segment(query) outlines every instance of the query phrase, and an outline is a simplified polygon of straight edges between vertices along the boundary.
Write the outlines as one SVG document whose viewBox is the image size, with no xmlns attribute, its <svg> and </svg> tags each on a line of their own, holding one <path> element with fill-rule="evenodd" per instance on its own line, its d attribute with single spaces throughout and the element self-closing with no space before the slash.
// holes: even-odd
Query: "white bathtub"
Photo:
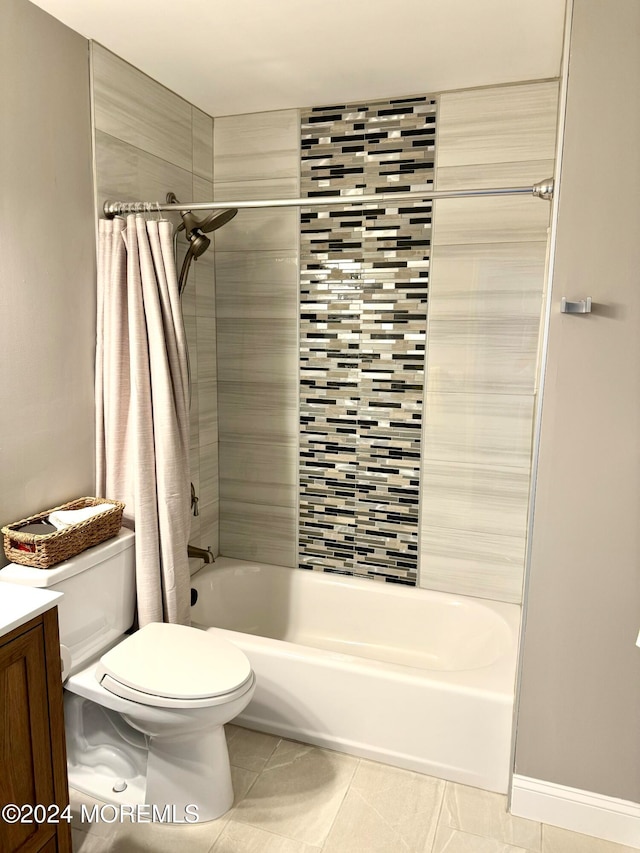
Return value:
<svg viewBox="0 0 640 853">
<path fill-rule="evenodd" d="M 346 577 L 224 558 L 219 558 L 190 579 L 199 596 L 192 612 L 194 623 L 220 634 L 244 649 L 258 678 L 254 698 L 237 722 L 246 726 L 504 794 L 508 785 L 515 672 L 520 611 L 517 606 Z"/>
</svg>

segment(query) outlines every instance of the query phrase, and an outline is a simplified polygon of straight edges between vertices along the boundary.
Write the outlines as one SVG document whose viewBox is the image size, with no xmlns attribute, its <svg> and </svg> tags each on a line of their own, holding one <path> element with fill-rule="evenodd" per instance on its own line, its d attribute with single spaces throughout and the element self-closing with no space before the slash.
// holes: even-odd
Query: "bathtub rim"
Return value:
<svg viewBox="0 0 640 853">
<path fill-rule="evenodd" d="M 264 636 L 203 623 L 197 620 L 192 623 L 198 627 L 225 632 L 224 636 L 231 642 L 241 642 L 250 647 L 263 646 L 292 658 L 300 658 L 307 655 L 319 665 L 327 665 L 328 660 L 345 669 L 385 672 L 393 679 L 415 679 L 436 688 L 440 686 L 462 692 L 470 690 L 479 695 L 492 696 L 513 704 L 515 692 L 517 659 L 520 636 L 521 609 L 519 605 L 462 595 L 386 583 L 382 593 L 395 598 L 416 600 L 423 599 L 450 602 L 469 601 L 496 614 L 508 627 L 511 645 L 494 662 L 477 668 L 448 670 L 435 668 L 431 669 L 379 660 L 288 640 Z M 238 569 L 289 572 L 304 571 L 304 575 L 318 575 L 312 582 L 334 587 L 347 586 L 363 590 L 363 584 L 377 584 L 376 581 L 331 573 L 315 572 L 227 557 L 218 557 L 214 563 L 206 565 L 191 578 L 191 586 L 197 589 L 204 584 L 209 576 L 222 572 L 230 573 Z"/>
</svg>

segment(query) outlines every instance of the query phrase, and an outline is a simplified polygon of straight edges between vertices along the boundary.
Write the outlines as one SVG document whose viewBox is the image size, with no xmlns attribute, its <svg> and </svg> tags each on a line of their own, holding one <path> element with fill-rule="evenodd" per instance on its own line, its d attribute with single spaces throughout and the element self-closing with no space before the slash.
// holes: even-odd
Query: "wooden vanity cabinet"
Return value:
<svg viewBox="0 0 640 853">
<path fill-rule="evenodd" d="M 69 803 L 67 778 L 62 686 L 58 631 L 57 608 L 54 607 L 0 637 L 0 808 L 6 804 L 51 806 L 50 813 L 62 812 Z M 7 823 L 0 819 L 0 853 L 72 853 L 70 823 L 63 819 L 58 823 Z"/>
</svg>

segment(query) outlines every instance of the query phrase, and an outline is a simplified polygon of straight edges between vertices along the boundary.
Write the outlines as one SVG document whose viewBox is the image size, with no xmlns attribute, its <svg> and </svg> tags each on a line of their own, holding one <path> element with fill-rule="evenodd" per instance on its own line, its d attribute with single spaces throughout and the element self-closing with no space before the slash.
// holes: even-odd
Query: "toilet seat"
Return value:
<svg viewBox="0 0 640 853">
<path fill-rule="evenodd" d="M 101 657 L 96 669 L 96 678 L 103 688 L 114 694 L 141 704 L 170 708 L 195 708 L 212 706 L 231 701 L 252 688 L 254 679 L 249 660 L 240 649 L 225 640 L 195 628 L 167 623 L 151 623 L 127 638 Z"/>
</svg>

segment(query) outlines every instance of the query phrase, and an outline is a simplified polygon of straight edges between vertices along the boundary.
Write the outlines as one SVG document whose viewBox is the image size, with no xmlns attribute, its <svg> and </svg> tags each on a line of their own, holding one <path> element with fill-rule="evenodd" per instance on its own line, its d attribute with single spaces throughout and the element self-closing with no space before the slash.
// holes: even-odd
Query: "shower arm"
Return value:
<svg viewBox="0 0 640 853">
<path fill-rule="evenodd" d="M 136 212 L 218 210 L 233 208 L 239 209 L 252 208 L 350 206 L 366 204 L 393 203 L 400 201 L 421 201 L 472 197 L 528 195 L 546 200 L 552 199 L 554 191 L 554 180 L 549 178 L 529 186 L 448 190 L 435 190 L 391 192 L 364 195 L 311 197 L 307 198 L 243 200 L 178 203 L 104 201 L 103 212 L 107 218 L 119 215 Z"/>
</svg>

